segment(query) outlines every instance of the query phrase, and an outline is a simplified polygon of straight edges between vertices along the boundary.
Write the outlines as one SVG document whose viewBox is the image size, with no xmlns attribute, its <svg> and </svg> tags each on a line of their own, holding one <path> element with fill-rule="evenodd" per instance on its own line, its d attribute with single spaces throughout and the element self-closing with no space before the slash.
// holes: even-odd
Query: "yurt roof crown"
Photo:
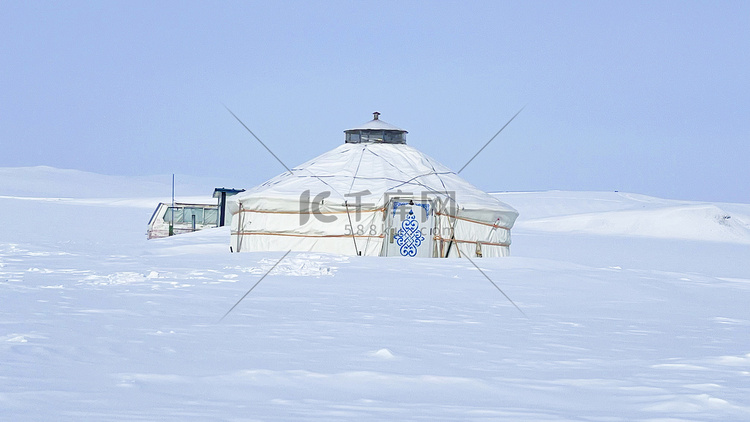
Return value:
<svg viewBox="0 0 750 422">
<path fill-rule="evenodd" d="M 406 144 L 406 135 L 407 131 L 392 125 L 379 119 L 380 112 L 373 112 L 374 119 L 365 123 L 358 127 L 350 129 L 344 131 L 346 135 L 345 143 L 379 143 L 402 144 Z"/>
</svg>

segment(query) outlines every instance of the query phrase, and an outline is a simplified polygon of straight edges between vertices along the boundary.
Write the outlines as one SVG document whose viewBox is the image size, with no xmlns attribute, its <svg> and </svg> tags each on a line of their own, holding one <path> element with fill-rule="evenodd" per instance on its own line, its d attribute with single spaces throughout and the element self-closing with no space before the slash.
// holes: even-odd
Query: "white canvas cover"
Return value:
<svg viewBox="0 0 750 422">
<path fill-rule="evenodd" d="M 468 183 L 451 170 L 407 144 L 346 143 L 233 198 L 229 207 L 232 217 L 232 235 L 231 244 L 233 251 L 310 251 L 373 256 L 385 255 L 384 242 L 392 242 L 397 235 L 398 227 L 388 227 L 398 209 L 395 204 L 408 204 L 410 200 L 420 206 L 433 217 L 427 222 L 423 212 L 422 233 L 429 238 L 432 249 L 428 256 L 505 256 L 509 254 L 510 230 L 518 215 L 516 210 Z"/>
</svg>

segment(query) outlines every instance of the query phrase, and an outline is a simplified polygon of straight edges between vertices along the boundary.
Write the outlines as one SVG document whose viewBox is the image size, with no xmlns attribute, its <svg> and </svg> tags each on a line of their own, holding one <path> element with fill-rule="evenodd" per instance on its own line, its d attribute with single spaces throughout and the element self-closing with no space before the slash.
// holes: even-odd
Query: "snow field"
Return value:
<svg viewBox="0 0 750 422">
<path fill-rule="evenodd" d="M 284 253 L 229 254 L 227 229 L 217 229 L 146 242 L 145 225 L 152 210 L 136 205 L 115 207 L 105 203 L 0 198 L 8 222 L 0 230 L 0 415 L 2 420 L 244 421 L 267 420 L 359 420 L 667 421 L 741 421 L 750 419 L 750 257 L 744 236 L 750 205 L 713 204 L 735 220 L 723 237 L 712 233 L 716 211 L 702 205 L 611 193 L 538 192 L 500 194 L 521 212 L 509 258 L 474 260 L 529 317 L 525 318 L 466 260 L 353 257 L 292 252 L 220 324 L 219 320 Z M 644 214 L 654 221 L 682 216 L 685 223 L 654 234 L 633 227 Z M 692 240 L 680 236 L 684 225 Z M 122 204 L 141 203 L 135 196 Z"/>
</svg>

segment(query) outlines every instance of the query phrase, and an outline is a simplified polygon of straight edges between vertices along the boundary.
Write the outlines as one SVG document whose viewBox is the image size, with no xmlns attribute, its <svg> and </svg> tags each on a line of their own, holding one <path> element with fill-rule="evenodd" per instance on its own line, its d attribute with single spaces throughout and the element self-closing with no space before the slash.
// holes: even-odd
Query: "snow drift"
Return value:
<svg viewBox="0 0 750 422">
<path fill-rule="evenodd" d="M 632 236 L 750 244 L 750 214 L 747 208 L 731 204 L 726 204 L 736 212 L 731 212 L 719 205 L 704 203 L 665 200 L 641 195 L 610 193 L 601 193 L 597 195 L 578 193 L 545 192 L 532 194 L 517 194 L 497 195 L 508 201 L 517 201 L 522 214 L 517 226 L 526 230 L 565 233 L 580 233 L 613 236 Z M 557 203 L 556 198 L 564 198 L 556 215 L 540 216 L 546 207 L 553 206 Z M 530 216 L 525 218 L 526 210 Z"/>
</svg>

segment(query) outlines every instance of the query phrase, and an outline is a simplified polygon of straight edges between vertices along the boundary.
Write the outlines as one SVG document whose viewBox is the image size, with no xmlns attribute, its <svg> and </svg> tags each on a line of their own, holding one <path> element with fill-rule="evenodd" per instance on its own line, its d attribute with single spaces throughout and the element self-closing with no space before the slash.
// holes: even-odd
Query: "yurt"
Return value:
<svg viewBox="0 0 750 422">
<path fill-rule="evenodd" d="M 231 220 L 231 251 L 236 252 L 259 251 L 305 251 L 367 256 L 445 257 L 499 257 L 508 255 L 511 241 L 510 231 L 518 215 L 515 209 L 473 186 L 448 168 L 406 143 L 406 131 L 380 120 L 377 111 L 372 121 L 346 131 L 344 144 L 235 197 L 230 204 Z"/>
</svg>

